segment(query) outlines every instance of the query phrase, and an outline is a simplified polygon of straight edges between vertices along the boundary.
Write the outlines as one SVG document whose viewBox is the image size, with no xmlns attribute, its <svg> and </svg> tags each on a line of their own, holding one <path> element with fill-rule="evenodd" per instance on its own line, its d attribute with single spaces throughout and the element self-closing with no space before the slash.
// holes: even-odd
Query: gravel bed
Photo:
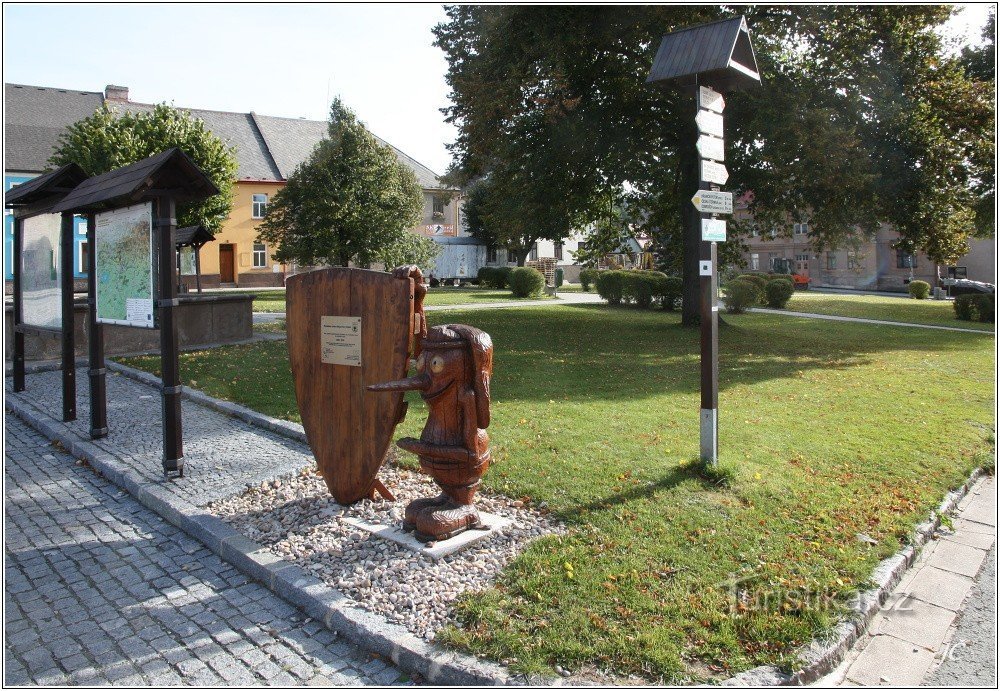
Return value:
<svg viewBox="0 0 1000 691">
<path fill-rule="evenodd" d="M 343 519 L 351 516 L 373 524 L 400 525 L 405 507 L 412 499 L 438 495 L 438 488 L 428 476 L 387 464 L 378 476 L 396 498 L 396 502 L 363 500 L 351 506 L 342 506 L 333 499 L 314 467 L 246 488 L 241 494 L 210 504 L 207 509 L 250 538 L 272 550 L 279 557 L 303 567 L 334 588 L 352 597 L 359 607 L 382 615 L 429 641 L 442 626 L 458 623 L 451 618 L 452 604 L 460 594 L 490 587 L 499 572 L 534 540 L 548 534 L 566 534 L 565 526 L 546 516 L 544 504 L 540 510 L 525 507 L 521 501 L 483 491 L 476 494 L 477 509 L 513 520 L 513 524 L 490 538 L 437 561 L 348 524 Z"/>
</svg>

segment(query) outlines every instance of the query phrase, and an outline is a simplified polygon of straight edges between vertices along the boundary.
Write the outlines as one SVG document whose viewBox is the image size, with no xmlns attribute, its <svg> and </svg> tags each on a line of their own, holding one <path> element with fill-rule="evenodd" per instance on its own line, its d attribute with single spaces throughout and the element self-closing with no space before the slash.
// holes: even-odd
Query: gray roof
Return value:
<svg viewBox="0 0 1000 691">
<path fill-rule="evenodd" d="M 298 166 L 307 159 L 317 145 L 327 134 L 328 122 L 268 116 L 251 113 L 263 136 L 283 178 L 287 179 Z M 425 189 L 442 189 L 443 185 L 432 170 L 376 136 L 379 142 L 393 148 L 398 160 L 413 171 L 421 187 Z"/>
<path fill-rule="evenodd" d="M 48 160 L 56 148 L 58 137 L 69 125 L 94 113 L 104 99 L 101 92 L 86 92 L 75 90 L 5 83 L 5 169 L 10 171 L 41 172 L 49 169 Z"/>
<path fill-rule="evenodd" d="M 227 144 L 235 148 L 238 161 L 238 180 L 284 181 L 306 159 L 327 132 L 327 122 L 242 113 L 182 108 L 205 123 L 206 127 Z M 49 168 L 47 161 L 55 149 L 59 135 L 71 124 L 92 114 L 105 100 L 102 92 L 85 92 L 12 84 L 5 84 L 6 169 L 14 171 L 41 172 Z M 445 189 L 436 173 L 394 147 L 398 160 L 413 170 L 422 189 Z M 131 112 L 149 112 L 155 107 L 151 104 L 110 100 L 110 107 Z"/>
<path fill-rule="evenodd" d="M 657 51 L 647 83 L 666 83 L 675 82 L 682 85 L 697 83 L 726 91 L 744 88 L 760 83 L 758 69 L 749 38 L 749 33 L 744 16 L 737 16 L 731 18 L 685 28 L 665 34 Z"/>
<path fill-rule="evenodd" d="M 202 121 L 211 132 L 226 144 L 236 149 L 238 163 L 237 180 L 280 180 L 288 177 L 281 175 L 278 168 L 269 153 L 267 144 L 256 127 L 250 114 L 193 109 L 182 107 L 180 109 L 189 112 L 191 116 Z M 130 102 L 110 102 L 111 107 L 131 112 L 151 112 L 155 106 L 151 104 L 143 104 Z"/>
</svg>

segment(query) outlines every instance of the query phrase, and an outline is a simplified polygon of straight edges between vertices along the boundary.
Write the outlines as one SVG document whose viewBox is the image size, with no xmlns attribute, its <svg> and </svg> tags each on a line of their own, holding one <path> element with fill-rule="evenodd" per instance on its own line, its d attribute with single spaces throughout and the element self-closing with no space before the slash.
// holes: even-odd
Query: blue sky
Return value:
<svg viewBox="0 0 1000 691">
<path fill-rule="evenodd" d="M 235 3 L 207 5 L 184 4 L 4 5 L 4 81 L 100 92 L 108 83 L 129 86 L 131 100 L 153 103 L 165 101 L 180 106 L 325 120 L 330 99 L 339 94 L 372 131 L 441 174 L 451 159 L 444 146 L 455 139 L 455 129 L 444 122 L 440 109 L 448 104 L 444 53 L 432 46 L 432 26 L 446 18 L 441 4 L 280 5 Z M 961 13 L 948 32 L 962 40 L 978 41 L 989 3 L 974 3 Z"/>
</svg>

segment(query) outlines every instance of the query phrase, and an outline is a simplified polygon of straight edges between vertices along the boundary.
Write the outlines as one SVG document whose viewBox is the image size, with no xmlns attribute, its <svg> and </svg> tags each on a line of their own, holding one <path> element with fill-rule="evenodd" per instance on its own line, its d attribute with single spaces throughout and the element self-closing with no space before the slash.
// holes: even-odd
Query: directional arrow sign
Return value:
<svg viewBox="0 0 1000 691">
<path fill-rule="evenodd" d="M 721 162 L 725 160 L 724 153 L 724 140 L 720 138 L 707 135 L 700 135 L 697 142 L 697 147 L 699 154 L 702 158 L 710 159 Z"/>
<path fill-rule="evenodd" d="M 699 90 L 699 107 L 710 110 L 716 113 L 722 113 L 725 106 L 725 102 L 723 96 L 719 93 L 708 87 L 701 86 Z"/>
<path fill-rule="evenodd" d="M 714 113 L 704 110 L 699 110 L 695 120 L 700 134 L 711 134 L 719 137 L 723 137 L 723 116 L 719 114 Z"/>
<path fill-rule="evenodd" d="M 722 242 L 726 241 L 727 237 L 726 233 L 727 227 L 726 221 L 715 219 L 703 219 L 701 222 L 701 240 L 707 242 Z"/>
<path fill-rule="evenodd" d="M 694 195 L 691 200 L 693 204 L 699 212 L 709 213 L 733 214 L 733 198 L 732 193 L 726 192 L 701 190 Z"/>
<path fill-rule="evenodd" d="M 701 160 L 701 180 L 724 185 L 728 179 L 729 175 L 725 166 L 708 160 Z"/>
</svg>

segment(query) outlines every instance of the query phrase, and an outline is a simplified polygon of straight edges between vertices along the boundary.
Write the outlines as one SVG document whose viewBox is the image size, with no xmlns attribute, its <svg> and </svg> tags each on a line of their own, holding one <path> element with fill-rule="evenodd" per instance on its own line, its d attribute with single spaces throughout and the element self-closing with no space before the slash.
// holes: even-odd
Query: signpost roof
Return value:
<svg viewBox="0 0 1000 691">
<path fill-rule="evenodd" d="M 175 233 L 175 245 L 179 248 L 185 246 L 200 247 L 205 244 L 215 240 L 214 236 L 201 225 L 178 228 Z"/>
<path fill-rule="evenodd" d="M 70 163 L 56 170 L 32 179 L 7 191 L 4 196 L 5 207 L 28 211 L 35 213 L 46 211 L 47 207 L 61 200 L 80 184 L 88 178 L 86 174 L 76 163 Z"/>
<path fill-rule="evenodd" d="M 760 77 L 744 16 L 737 16 L 732 18 L 686 28 L 664 35 L 658 50 L 647 83 L 682 86 L 705 85 L 721 92 L 744 89 L 759 84 Z"/>
<path fill-rule="evenodd" d="M 180 149 L 172 148 L 143 160 L 85 180 L 55 206 L 52 211 L 100 211 L 146 201 L 158 196 L 170 196 L 176 201 L 197 201 L 217 194 L 219 190 L 203 171 Z"/>
</svg>

